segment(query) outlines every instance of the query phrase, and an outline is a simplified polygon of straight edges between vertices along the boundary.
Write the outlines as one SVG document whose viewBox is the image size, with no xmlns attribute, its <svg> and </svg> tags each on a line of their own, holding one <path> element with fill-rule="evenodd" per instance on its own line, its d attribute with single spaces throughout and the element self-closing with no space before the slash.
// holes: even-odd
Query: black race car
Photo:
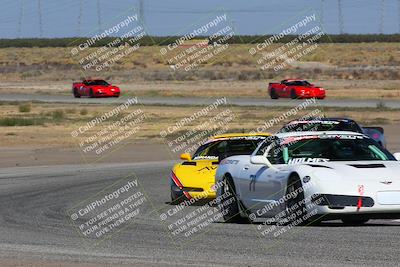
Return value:
<svg viewBox="0 0 400 267">
<path fill-rule="evenodd" d="M 384 129 L 381 127 L 362 127 L 353 120 L 346 118 L 309 118 L 296 120 L 291 121 L 282 127 L 279 132 L 282 133 L 286 132 L 305 131 L 350 131 L 355 132 L 362 133 L 368 136 L 374 140 L 382 146 L 386 148 L 386 142 L 384 134 Z"/>
</svg>

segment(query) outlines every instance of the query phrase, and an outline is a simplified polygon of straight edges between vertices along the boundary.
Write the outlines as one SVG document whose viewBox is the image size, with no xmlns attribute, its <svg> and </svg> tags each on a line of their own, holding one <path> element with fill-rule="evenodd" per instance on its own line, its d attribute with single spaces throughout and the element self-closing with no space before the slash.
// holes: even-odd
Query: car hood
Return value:
<svg viewBox="0 0 400 267">
<path fill-rule="evenodd" d="M 90 87 L 93 87 L 91 88 L 102 89 L 120 89 L 116 86 L 104 85 L 95 85 Z"/>
<path fill-rule="evenodd" d="M 218 166 L 218 161 L 208 160 L 194 160 L 190 161 L 186 161 L 175 165 L 172 170 L 184 187 L 195 187 L 207 189 L 211 188 L 215 183 L 215 176 L 216 170 Z"/>
<path fill-rule="evenodd" d="M 320 87 L 310 86 L 296 86 L 297 89 L 306 89 L 311 90 L 309 89 L 315 90 L 324 89 Z"/>
<path fill-rule="evenodd" d="M 400 161 L 344 161 L 342 162 L 329 162 L 307 163 L 302 165 L 311 167 L 320 178 L 324 175 L 335 175 L 335 177 L 344 179 L 348 181 L 350 177 L 352 181 L 360 181 L 377 180 L 381 181 L 389 179 L 398 181 L 400 182 Z"/>
</svg>

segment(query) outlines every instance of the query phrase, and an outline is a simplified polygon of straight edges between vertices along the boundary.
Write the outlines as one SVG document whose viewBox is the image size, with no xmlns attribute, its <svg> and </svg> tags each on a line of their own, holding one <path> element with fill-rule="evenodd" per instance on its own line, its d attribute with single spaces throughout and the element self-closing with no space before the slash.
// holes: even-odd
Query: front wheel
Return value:
<svg viewBox="0 0 400 267">
<path fill-rule="evenodd" d="M 291 93 L 291 99 L 297 99 L 298 98 L 297 94 L 295 90 L 292 90 Z"/>
<path fill-rule="evenodd" d="M 220 196 L 218 205 L 221 211 L 223 218 L 225 222 L 234 223 L 242 223 L 247 222 L 245 218 L 241 217 L 240 212 L 239 206 L 239 202 L 236 196 L 235 186 L 231 177 L 225 176 L 223 180 L 223 185 L 221 189 L 222 195 Z"/>
<path fill-rule="evenodd" d="M 171 202 L 169 202 L 173 205 L 177 205 L 185 201 L 183 200 L 186 200 L 186 197 L 182 194 L 180 194 L 175 191 L 174 190 L 172 186 L 171 187 L 170 195 L 171 197 Z"/>
<path fill-rule="evenodd" d="M 304 194 L 304 190 L 302 186 L 302 182 L 297 174 L 293 174 L 289 177 L 288 181 L 285 198 L 286 198 L 286 218 L 284 218 L 284 223 L 294 223 L 297 225 L 304 225 L 309 221 L 305 218 L 307 214 L 307 210 L 305 202 Z"/>
<path fill-rule="evenodd" d="M 74 88 L 73 93 L 74 97 L 76 98 L 80 98 L 81 96 L 76 88 L 75 90 Z"/>
</svg>

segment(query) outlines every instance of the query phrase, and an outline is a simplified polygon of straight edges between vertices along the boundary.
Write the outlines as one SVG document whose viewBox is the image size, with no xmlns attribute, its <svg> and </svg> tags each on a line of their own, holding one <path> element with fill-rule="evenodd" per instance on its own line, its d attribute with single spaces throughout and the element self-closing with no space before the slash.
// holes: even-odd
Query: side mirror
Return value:
<svg viewBox="0 0 400 267">
<path fill-rule="evenodd" d="M 400 152 L 397 152 L 393 154 L 393 155 L 397 161 L 400 161 Z"/>
<path fill-rule="evenodd" d="M 192 160 L 191 159 L 191 155 L 188 153 L 184 153 L 180 155 L 180 159 L 188 161 Z"/>
<path fill-rule="evenodd" d="M 261 155 L 254 155 L 256 156 L 251 156 L 250 161 L 252 164 L 261 165 L 269 165 L 269 162 L 266 157 L 265 157 Z"/>
</svg>

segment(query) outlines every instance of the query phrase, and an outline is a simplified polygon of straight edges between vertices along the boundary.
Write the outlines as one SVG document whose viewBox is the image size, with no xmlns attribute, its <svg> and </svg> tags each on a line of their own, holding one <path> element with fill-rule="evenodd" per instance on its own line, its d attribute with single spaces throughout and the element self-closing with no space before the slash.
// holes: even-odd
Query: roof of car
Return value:
<svg viewBox="0 0 400 267">
<path fill-rule="evenodd" d="M 305 132 L 290 132 L 280 133 L 276 134 L 276 137 L 280 138 L 293 137 L 308 136 L 313 135 L 313 136 L 332 135 L 351 135 L 364 136 L 364 134 L 355 132 L 345 131 L 324 131 L 326 132 L 320 131 L 307 131 Z"/>
<path fill-rule="evenodd" d="M 307 81 L 304 79 L 296 78 L 294 79 L 285 79 L 281 81 L 283 82 L 284 81 L 288 82 L 297 81 Z"/>
<path fill-rule="evenodd" d="M 271 133 L 261 132 L 259 133 L 232 133 L 217 135 L 212 137 L 211 139 L 220 139 L 225 138 L 230 139 L 228 138 L 243 137 L 249 137 L 254 136 L 267 137 L 272 135 Z"/>
<path fill-rule="evenodd" d="M 354 120 L 347 118 L 343 118 L 337 117 L 339 118 L 330 117 L 332 118 L 310 118 L 302 120 L 301 119 L 297 120 L 293 120 L 289 122 L 288 123 L 288 124 L 299 123 L 304 123 L 312 121 L 317 121 L 315 122 L 322 121 L 330 121 L 347 122 L 355 122 Z"/>
</svg>

